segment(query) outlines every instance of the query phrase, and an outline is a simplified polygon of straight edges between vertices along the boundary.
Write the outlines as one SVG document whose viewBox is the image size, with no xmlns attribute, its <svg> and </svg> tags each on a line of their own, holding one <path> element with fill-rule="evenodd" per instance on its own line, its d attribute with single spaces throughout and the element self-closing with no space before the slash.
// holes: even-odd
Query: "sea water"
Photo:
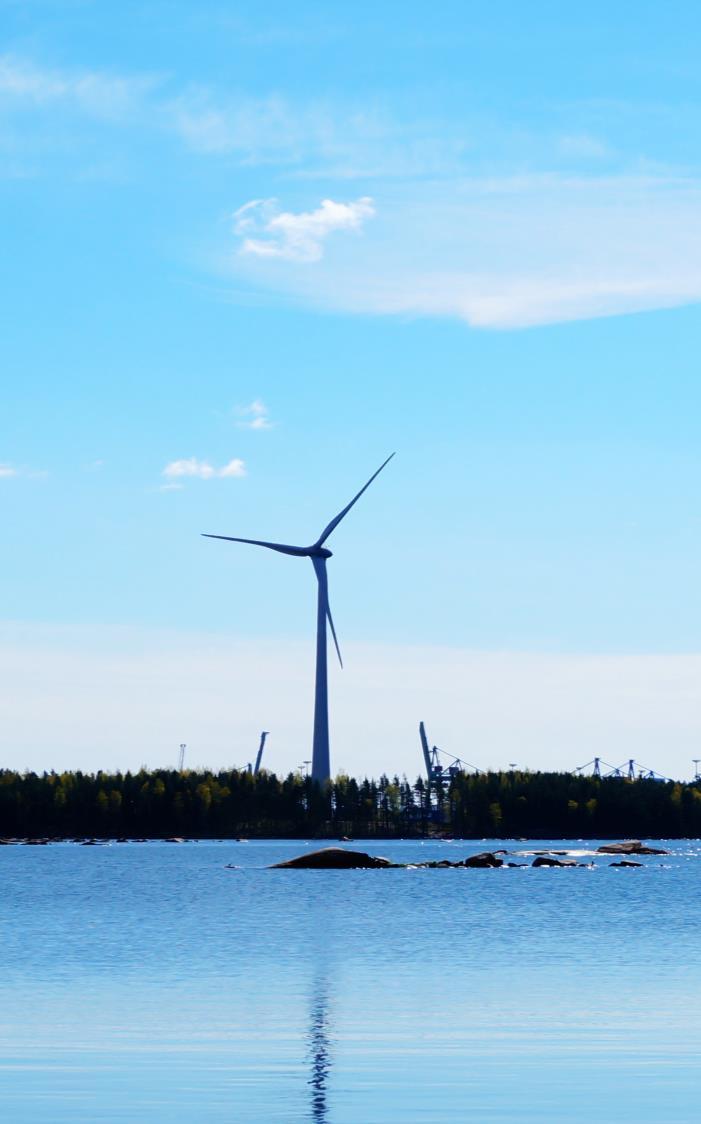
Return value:
<svg viewBox="0 0 701 1124">
<path fill-rule="evenodd" d="M 357 871 L 269 870 L 270 864 L 320 845 L 299 840 L 0 847 L 0 1115 L 9 1124 L 83 1122 L 189 1122 L 372 1124 L 443 1121 L 698 1124 L 701 1114 L 701 843 L 671 842 L 669 857 L 646 856 L 643 869 L 612 868 L 602 855 L 593 869 L 401 869 Z M 492 847 L 524 850 L 534 844 L 394 841 L 353 845 L 401 862 L 460 857 Z"/>
</svg>

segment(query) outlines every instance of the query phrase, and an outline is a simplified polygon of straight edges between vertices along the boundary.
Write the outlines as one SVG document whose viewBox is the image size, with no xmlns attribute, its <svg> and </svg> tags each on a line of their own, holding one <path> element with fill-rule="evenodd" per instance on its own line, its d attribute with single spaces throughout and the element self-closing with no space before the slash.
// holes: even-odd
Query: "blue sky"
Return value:
<svg viewBox="0 0 701 1124">
<path fill-rule="evenodd" d="M 308 756 L 314 586 L 311 566 L 201 539 L 200 531 L 304 541 L 315 535 L 393 449 L 398 455 L 334 536 L 330 592 L 347 668 L 332 683 L 335 759 L 351 770 L 415 769 L 415 723 L 431 717 L 445 748 L 494 767 L 521 756 L 533 767 L 639 755 L 661 770 L 686 775 L 701 743 L 698 574 L 700 555 L 698 338 L 701 294 L 699 15 L 696 4 L 540 4 L 329 4 L 0 2 L 0 190 L 2 194 L 0 484 L 4 608 L 0 652 L 6 686 L 0 752 L 12 765 L 94 767 L 166 762 L 183 739 L 202 762 L 225 763 L 266 724 L 281 769 Z"/>
</svg>

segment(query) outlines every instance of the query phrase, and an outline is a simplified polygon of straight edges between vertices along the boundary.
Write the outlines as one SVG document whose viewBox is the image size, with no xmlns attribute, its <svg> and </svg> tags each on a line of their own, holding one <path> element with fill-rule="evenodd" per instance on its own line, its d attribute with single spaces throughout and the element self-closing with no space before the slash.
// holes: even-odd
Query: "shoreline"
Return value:
<svg viewBox="0 0 701 1124">
<path fill-rule="evenodd" d="M 57 836 L 0 837 L 0 846 L 42 846 L 71 843 L 77 845 L 88 845 L 166 843 L 170 844 L 197 843 L 237 843 L 285 841 L 314 843 L 328 841 L 344 845 L 360 843 L 367 844 L 390 842 L 415 842 L 483 844 L 493 843 L 522 845 L 532 843 L 550 842 L 556 844 L 569 842 L 586 843 L 618 843 L 629 838 L 621 835 L 599 836 L 576 836 L 533 835 L 528 837 L 411 835 L 401 834 L 367 835 L 340 838 L 335 834 L 312 835 L 288 834 L 259 834 L 251 833 L 245 836 L 207 835 L 191 835 L 180 837 L 167 837 L 162 835 L 117 837 L 112 835 L 86 836 L 71 835 Z M 698 836 L 646 835 L 646 839 L 658 842 L 699 842 Z"/>
</svg>

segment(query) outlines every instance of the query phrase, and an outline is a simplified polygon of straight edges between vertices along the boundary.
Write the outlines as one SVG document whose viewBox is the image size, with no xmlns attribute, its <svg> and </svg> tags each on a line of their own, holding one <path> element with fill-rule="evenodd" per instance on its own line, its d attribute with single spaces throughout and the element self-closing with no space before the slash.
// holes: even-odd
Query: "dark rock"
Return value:
<svg viewBox="0 0 701 1124">
<path fill-rule="evenodd" d="M 665 850 L 650 847 L 641 843 L 639 840 L 630 840 L 623 842 L 606 844 L 597 848 L 597 853 L 620 855 L 642 854 L 655 855 L 666 855 L 670 853 Z"/>
<path fill-rule="evenodd" d="M 537 856 L 534 860 L 532 864 L 533 867 L 575 867 L 579 865 L 574 860 L 564 861 L 556 858 L 545 856 Z"/>
<path fill-rule="evenodd" d="M 637 862 L 629 860 L 622 860 L 617 862 L 613 862 L 609 864 L 612 867 L 621 867 L 642 868 L 644 864 Z"/>
<path fill-rule="evenodd" d="M 274 865 L 271 869 L 360 869 L 393 867 L 389 859 L 372 856 L 364 852 L 348 850 L 341 848 L 331 847 L 307 853 Z"/>
<path fill-rule="evenodd" d="M 528 864 L 524 864 L 512 862 L 508 862 L 506 865 L 510 868 L 526 868 Z"/>
<path fill-rule="evenodd" d="M 462 865 L 466 867 L 475 868 L 495 868 L 503 865 L 503 860 L 494 853 L 490 852 L 485 852 L 470 856 L 463 861 Z"/>
</svg>

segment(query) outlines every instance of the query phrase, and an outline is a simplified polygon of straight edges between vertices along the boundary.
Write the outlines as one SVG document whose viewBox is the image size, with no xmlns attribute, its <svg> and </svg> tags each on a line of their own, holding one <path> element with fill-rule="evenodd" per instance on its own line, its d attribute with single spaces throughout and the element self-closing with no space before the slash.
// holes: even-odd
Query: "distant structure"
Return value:
<svg viewBox="0 0 701 1124">
<path fill-rule="evenodd" d="M 482 771 L 476 766 L 444 752 L 439 750 L 435 745 L 430 749 L 424 724 L 422 720 L 419 725 L 419 731 L 427 777 L 429 784 L 441 781 L 449 783 L 453 777 L 463 772 L 470 771 L 478 774 Z M 441 760 L 442 756 L 449 759 L 450 764 L 444 765 Z"/>
<path fill-rule="evenodd" d="M 181 743 L 179 747 L 179 754 L 178 771 L 181 772 L 183 771 L 184 765 L 185 752 L 187 747 L 185 743 Z"/>
<path fill-rule="evenodd" d="M 261 743 L 258 747 L 258 751 L 256 754 L 256 758 L 253 770 L 253 776 L 256 778 L 261 771 L 261 762 L 263 759 L 263 751 L 265 748 L 265 739 L 267 736 L 267 729 L 262 729 L 261 734 Z M 251 765 L 248 765 L 248 770 L 251 771 Z"/>
<path fill-rule="evenodd" d="M 259 746 L 255 760 L 255 764 L 249 761 L 245 767 L 244 771 L 251 775 L 258 775 L 260 770 L 264 747 L 269 733 L 268 731 L 261 731 Z"/>
<path fill-rule="evenodd" d="M 656 771 L 638 762 L 634 759 L 630 759 L 618 766 L 611 765 L 598 757 L 596 757 L 584 765 L 573 770 L 573 774 L 581 774 L 590 771 L 592 776 L 602 778 L 624 778 L 629 780 L 648 779 L 663 781 L 668 781 L 669 779 Z"/>
<path fill-rule="evenodd" d="M 327 620 L 331 631 L 341 667 L 342 660 L 329 605 L 326 562 L 333 554 L 323 544 L 356 502 L 395 454 L 392 453 L 351 501 L 325 528 L 315 543 L 307 547 L 303 547 L 237 537 L 208 534 L 203 536 L 222 540 L 256 545 L 296 557 L 307 557 L 311 559 L 318 583 L 315 695 L 312 755 L 312 779 L 322 783 L 330 779 L 330 765 L 327 668 Z"/>
<path fill-rule="evenodd" d="M 701 774 L 699 771 L 699 764 L 701 763 L 701 759 L 692 759 L 695 768 L 694 777 L 694 781 L 697 781 L 701 779 Z"/>
</svg>

